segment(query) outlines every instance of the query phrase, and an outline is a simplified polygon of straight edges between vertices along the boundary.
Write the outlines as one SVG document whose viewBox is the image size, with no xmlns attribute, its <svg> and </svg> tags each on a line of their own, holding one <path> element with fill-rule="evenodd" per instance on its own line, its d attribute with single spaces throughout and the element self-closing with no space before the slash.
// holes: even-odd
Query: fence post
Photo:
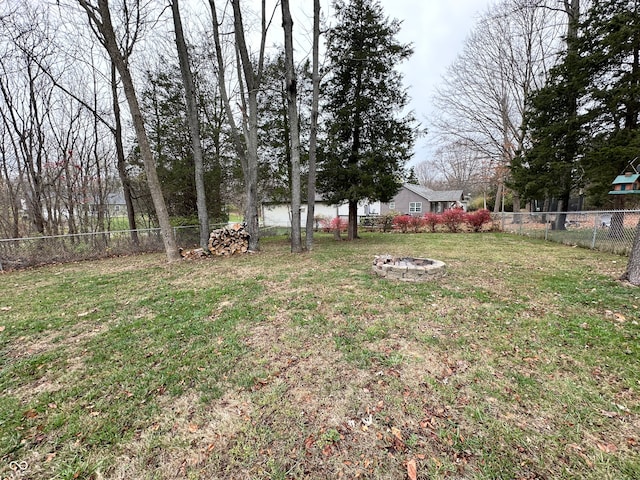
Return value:
<svg viewBox="0 0 640 480">
<path fill-rule="evenodd" d="M 545 236 L 544 238 L 546 242 L 548 239 L 548 235 L 549 225 L 550 223 L 548 219 L 545 219 Z"/>
<path fill-rule="evenodd" d="M 515 215 L 518 215 L 519 219 L 519 226 L 520 234 L 522 237 L 523 233 L 524 225 L 525 218 L 523 213 L 520 212 Z"/>
<path fill-rule="evenodd" d="M 597 232 L 598 228 L 598 224 L 596 221 L 596 216 L 594 215 L 593 223 L 594 223 L 593 235 L 592 236 L 591 249 L 595 249 L 596 244 Z"/>
</svg>

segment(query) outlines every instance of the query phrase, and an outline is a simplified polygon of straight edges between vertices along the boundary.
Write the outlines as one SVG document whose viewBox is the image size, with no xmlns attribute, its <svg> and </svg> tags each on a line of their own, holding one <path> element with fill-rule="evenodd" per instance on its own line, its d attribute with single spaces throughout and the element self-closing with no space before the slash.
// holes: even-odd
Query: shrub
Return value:
<svg viewBox="0 0 640 480">
<path fill-rule="evenodd" d="M 442 222 L 448 229 L 450 232 L 454 233 L 459 231 L 461 226 L 465 221 L 466 213 L 462 209 L 454 208 L 445 211 L 441 214 Z"/>
<path fill-rule="evenodd" d="M 393 220 L 393 224 L 395 228 L 400 229 L 402 233 L 406 233 L 410 225 L 411 219 L 412 217 L 409 215 L 398 215 L 400 216 L 396 216 Z"/>
<path fill-rule="evenodd" d="M 441 223 L 442 221 L 441 215 L 435 213 L 429 212 L 424 214 L 423 219 L 424 225 L 428 226 L 429 227 L 431 232 L 435 232 L 437 225 Z"/>
<path fill-rule="evenodd" d="M 322 228 L 324 232 L 325 224 L 329 224 L 329 220 L 325 216 L 321 215 L 317 215 L 315 216 L 314 217 L 314 231 L 318 231 Z"/>
<path fill-rule="evenodd" d="M 336 217 L 331 220 L 331 231 L 338 231 L 343 232 L 347 231 L 348 225 L 348 220 L 340 218 L 341 217 Z"/>
<path fill-rule="evenodd" d="M 393 228 L 394 222 L 393 224 L 394 219 L 398 214 L 397 212 L 391 211 L 379 217 L 379 222 L 378 224 L 382 232 L 389 232 Z"/>
<path fill-rule="evenodd" d="M 332 219 L 324 218 L 320 219 L 320 224 L 322 231 L 328 233 L 333 232 L 337 232 L 346 231 L 348 226 L 348 221 L 339 217 L 335 217 Z"/>
<path fill-rule="evenodd" d="M 488 209 L 482 209 L 466 215 L 466 222 L 472 227 L 474 232 L 479 232 L 484 225 L 492 221 L 491 215 Z"/>
<path fill-rule="evenodd" d="M 424 221 L 423 217 L 419 216 L 411 216 L 410 218 L 409 225 L 413 230 L 417 234 L 425 224 Z"/>
</svg>

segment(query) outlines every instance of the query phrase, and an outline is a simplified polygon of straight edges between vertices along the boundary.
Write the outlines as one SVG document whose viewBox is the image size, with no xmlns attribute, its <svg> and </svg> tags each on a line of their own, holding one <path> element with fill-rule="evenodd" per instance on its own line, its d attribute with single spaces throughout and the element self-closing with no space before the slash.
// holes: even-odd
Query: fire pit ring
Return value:
<svg viewBox="0 0 640 480">
<path fill-rule="evenodd" d="M 446 275 L 446 264 L 440 261 L 426 258 L 402 257 L 396 257 L 389 255 L 375 255 L 372 268 L 373 273 L 386 279 L 413 282 L 422 282 L 431 281 Z"/>
</svg>

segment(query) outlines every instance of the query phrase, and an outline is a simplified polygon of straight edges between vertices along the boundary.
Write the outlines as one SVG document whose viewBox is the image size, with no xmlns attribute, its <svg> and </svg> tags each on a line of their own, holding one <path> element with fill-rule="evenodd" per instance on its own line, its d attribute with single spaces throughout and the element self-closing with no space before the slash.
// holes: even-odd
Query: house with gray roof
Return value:
<svg viewBox="0 0 640 480">
<path fill-rule="evenodd" d="M 400 189 L 391 202 L 381 204 L 379 213 L 384 214 L 391 212 L 396 212 L 418 216 L 430 212 L 435 213 L 439 213 L 452 208 L 465 208 L 466 204 L 464 198 L 463 190 L 437 191 L 418 185 L 405 183 Z"/>
</svg>

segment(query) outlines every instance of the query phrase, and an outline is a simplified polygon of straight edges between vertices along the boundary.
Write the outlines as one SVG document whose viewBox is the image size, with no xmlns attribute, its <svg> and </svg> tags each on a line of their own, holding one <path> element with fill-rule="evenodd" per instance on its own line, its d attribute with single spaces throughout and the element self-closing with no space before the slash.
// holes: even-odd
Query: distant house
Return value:
<svg viewBox="0 0 640 480">
<path fill-rule="evenodd" d="M 452 208 L 466 208 L 466 204 L 464 200 L 464 195 L 462 190 L 441 191 L 432 190 L 428 188 L 412 184 L 404 184 L 391 202 L 381 204 L 380 214 L 385 214 L 391 212 L 396 212 L 413 215 L 422 215 L 429 212 L 439 213 Z"/>
<path fill-rule="evenodd" d="M 106 200 L 106 204 L 108 209 L 109 215 L 113 217 L 120 216 L 126 216 L 127 213 L 126 204 L 124 197 L 124 193 L 122 191 L 118 192 L 112 193 L 107 194 Z"/>
<path fill-rule="evenodd" d="M 262 203 L 262 209 L 263 225 L 270 226 L 291 227 L 291 204 L 278 201 L 266 201 Z M 348 218 L 348 204 L 344 203 L 339 205 L 330 205 L 322 196 L 317 195 L 315 200 L 314 217 L 319 218 L 332 219 L 336 217 Z M 381 207 L 380 202 L 371 203 L 365 202 L 361 202 L 358 206 L 358 217 L 380 214 Z M 306 222 L 308 207 L 306 203 L 302 203 L 301 208 L 301 224 L 304 226 Z"/>
</svg>

